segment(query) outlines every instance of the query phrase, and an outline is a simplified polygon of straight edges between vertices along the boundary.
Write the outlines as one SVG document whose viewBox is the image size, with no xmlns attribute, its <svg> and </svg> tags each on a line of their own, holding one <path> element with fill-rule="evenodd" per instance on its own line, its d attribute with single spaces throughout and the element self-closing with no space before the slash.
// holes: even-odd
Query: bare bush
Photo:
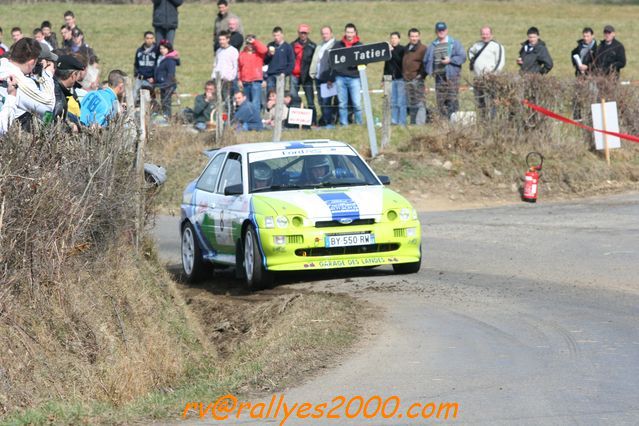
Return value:
<svg viewBox="0 0 639 426">
<path fill-rule="evenodd" d="M 0 348 L 0 415 L 53 399 L 74 402 L 97 400 L 120 404 L 154 389 L 172 385 L 183 374 L 186 363 L 193 358 L 186 347 L 194 341 L 180 304 L 180 298 L 163 268 L 135 253 L 132 242 L 138 200 L 135 173 L 135 144 L 129 128 L 119 121 L 106 130 L 87 130 L 77 135 L 66 134 L 57 128 L 39 128 L 31 135 L 14 129 L 0 141 Z M 142 253 L 152 257 L 153 245 L 142 246 Z"/>
<path fill-rule="evenodd" d="M 5 137 L 0 146 L 0 198 L 5 206 L 0 234 L 0 282 L 18 291 L 56 281 L 61 269 L 69 257 L 102 250 L 119 235 L 131 230 L 134 195 L 136 191 L 133 177 L 134 145 L 125 139 L 121 123 L 108 130 L 88 130 L 78 135 L 67 135 L 60 129 L 39 128 L 32 134 L 23 133 L 16 129 Z"/>
</svg>

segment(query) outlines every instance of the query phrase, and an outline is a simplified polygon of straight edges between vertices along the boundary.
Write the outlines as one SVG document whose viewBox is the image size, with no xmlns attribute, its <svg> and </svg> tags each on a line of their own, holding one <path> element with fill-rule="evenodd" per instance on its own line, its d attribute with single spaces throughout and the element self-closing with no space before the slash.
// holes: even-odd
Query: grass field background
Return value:
<svg viewBox="0 0 639 426">
<path fill-rule="evenodd" d="M 448 23 L 450 35 L 461 40 L 466 49 L 478 39 L 479 28 L 483 25 L 490 25 L 494 28 L 495 38 L 506 46 L 507 71 L 517 71 L 515 62 L 520 43 L 525 40 L 527 27 L 538 26 L 556 64 L 552 75 L 569 77 L 573 73 L 569 53 L 574 48 L 584 26 L 592 26 L 595 30 L 597 39 L 601 39 L 603 25 L 613 24 L 617 31 L 617 38 L 625 45 L 628 63 L 621 76 L 625 80 L 639 79 L 637 68 L 639 50 L 635 47 L 639 34 L 636 18 L 639 14 L 639 5 L 598 4 L 581 1 L 565 1 L 553 2 L 544 0 L 535 2 L 513 1 L 385 2 L 374 1 L 362 2 L 248 3 L 234 4 L 231 9 L 242 18 L 245 31 L 257 34 L 261 39 L 270 41 L 271 28 L 278 25 L 284 28 L 288 42 L 295 39 L 297 25 L 302 22 L 311 25 L 313 41 L 319 41 L 319 27 L 326 24 L 331 25 L 340 37 L 345 23 L 352 22 L 358 26 L 360 37 L 364 43 L 387 40 L 390 31 L 402 32 L 402 44 L 407 42 L 407 29 L 417 26 L 422 32 L 423 41 L 430 42 L 434 37 L 434 24 L 441 20 Z M 135 49 L 141 44 L 144 30 L 151 30 L 152 5 L 99 5 L 64 2 L 55 3 L 0 5 L 0 25 L 4 30 L 4 42 L 10 44 L 10 27 L 21 26 L 26 35 L 44 20 L 50 20 L 55 28 L 62 26 L 64 10 L 71 9 L 76 14 L 78 26 L 85 32 L 85 40 L 97 51 L 104 70 L 120 68 L 128 72 L 132 71 Z M 181 8 L 175 46 L 180 52 L 183 64 L 178 68 L 179 92 L 184 93 L 197 93 L 210 75 L 213 61 L 212 42 L 212 30 L 216 12 L 215 2 L 198 3 L 187 1 Z M 368 69 L 372 88 L 377 88 L 382 70 L 381 64 L 374 64 Z M 464 67 L 464 77 L 469 77 L 467 63 Z M 432 86 L 432 79 L 426 81 Z"/>
</svg>

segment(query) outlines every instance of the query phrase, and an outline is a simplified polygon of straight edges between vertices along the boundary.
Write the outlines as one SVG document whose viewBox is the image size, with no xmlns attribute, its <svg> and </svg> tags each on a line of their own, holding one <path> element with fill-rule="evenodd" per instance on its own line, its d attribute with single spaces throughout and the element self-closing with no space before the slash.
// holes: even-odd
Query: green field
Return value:
<svg viewBox="0 0 639 426">
<path fill-rule="evenodd" d="M 339 34 L 345 23 L 355 22 L 364 43 L 386 40 L 390 31 L 401 31 L 405 43 L 407 29 L 414 27 L 421 29 L 424 41 L 432 41 L 435 21 L 447 21 L 452 36 L 460 39 L 466 48 L 478 38 L 479 28 L 485 24 L 493 26 L 496 39 L 506 46 L 507 71 L 517 71 L 515 61 L 520 43 L 525 40 L 527 27 L 538 26 L 555 62 L 554 76 L 571 76 L 570 54 L 585 25 L 595 28 L 595 36 L 600 40 L 603 26 L 610 23 L 616 27 L 618 39 L 625 44 L 628 63 L 621 76 L 625 80 L 639 79 L 639 60 L 634 41 L 639 39 L 639 29 L 635 22 L 639 12 L 639 5 L 606 5 L 581 1 L 564 1 L 554 2 L 543 0 L 535 2 L 458 1 L 440 2 L 423 1 L 415 2 L 322 2 L 300 3 L 244 3 L 233 5 L 232 10 L 241 17 L 245 30 L 269 40 L 272 27 L 278 25 L 284 27 L 287 41 L 293 41 L 298 23 L 304 22 L 312 26 L 312 39 L 317 40 L 320 25 L 330 24 Z M 151 30 L 152 5 L 96 5 L 61 2 L 54 3 L 7 5 L 0 6 L 0 25 L 5 30 L 4 41 L 10 43 L 10 29 L 14 26 L 21 26 L 26 34 L 47 18 L 57 28 L 62 25 L 64 11 L 71 8 L 76 14 L 78 25 L 85 33 L 87 42 L 95 49 L 100 58 L 104 69 L 120 68 L 132 72 L 133 56 L 145 30 Z M 215 2 L 197 3 L 187 1 L 180 9 L 180 22 L 175 45 L 181 54 L 182 64 L 177 70 L 181 93 L 199 93 L 203 82 L 209 78 L 212 67 L 212 30 L 216 9 Z M 378 64 L 370 67 L 369 77 L 373 82 L 380 77 L 382 67 Z M 377 88 L 377 83 L 371 83 L 372 88 Z M 464 71 L 467 78 L 468 71 L 465 65 Z"/>
</svg>

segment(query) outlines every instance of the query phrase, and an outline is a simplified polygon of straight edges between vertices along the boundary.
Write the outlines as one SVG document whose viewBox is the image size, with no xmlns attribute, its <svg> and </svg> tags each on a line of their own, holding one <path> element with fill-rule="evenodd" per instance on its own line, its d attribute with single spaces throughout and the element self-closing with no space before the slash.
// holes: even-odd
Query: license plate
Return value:
<svg viewBox="0 0 639 426">
<path fill-rule="evenodd" d="M 339 235 L 333 235 L 325 236 L 325 247 L 342 247 L 351 246 L 368 245 L 375 244 L 375 239 L 374 234 L 343 234 Z"/>
</svg>

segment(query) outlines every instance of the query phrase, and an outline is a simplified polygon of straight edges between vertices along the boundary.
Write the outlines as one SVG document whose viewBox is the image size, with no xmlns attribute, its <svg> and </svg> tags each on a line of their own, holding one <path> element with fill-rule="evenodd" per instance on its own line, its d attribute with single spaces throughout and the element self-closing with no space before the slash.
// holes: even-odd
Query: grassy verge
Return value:
<svg viewBox="0 0 639 426">
<path fill-rule="evenodd" d="M 516 72 L 515 58 L 529 26 L 537 26 L 555 61 L 554 75 L 567 77 L 573 75 L 569 52 L 574 48 L 584 26 L 593 26 L 599 39 L 604 25 L 614 23 L 619 39 L 625 43 L 628 61 L 623 77 L 630 80 L 639 78 L 639 57 L 632 42 L 639 37 L 639 29 L 635 24 L 639 6 L 635 4 L 604 4 L 594 1 L 551 1 L 529 2 L 473 1 L 469 2 L 456 0 L 445 2 L 428 1 L 396 2 L 365 1 L 332 3 L 329 8 L 324 2 L 256 3 L 236 3 L 231 8 L 243 19 L 244 29 L 270 41 L 270 30 L 277 25 L 283 27 L 288 41 L 294 40 L 297 25 L 303 21 L 312 27 L 312 39 L 317 40 L 320 26 L 328 24 L 339 34 L 347 22 L 355 22 L 364 43 L 386 40 L 390 31 L 400 31 L 404 42 L 408 28 L 415 27 L 422 29 L 423 40 L 430 42 L 434 37 L 434 23 L 443 19 L 448 23 L 451 35 L 461 40 L 466 49 L 478 39 L 479 27 L 486 24 L 493 26 L 496 37 L 506 47 L 507 71 Z M 0 6 L 0 16 L 6 17 L 2 23 L 7 43 L 9 28 L 20 25 L 26 34 L 47 18 L 56 29 L 63 23 L 62 16 L 67 9 L 73 10 L 89 44 L 95 49 L 105 69 L 119 68 L 131 72 L 135 50 L 142 42 L 144 31 L 151 30 L 152 8 L 150 4 L 136 5 L 117 5 L 75 4 L 67 2 L 47 2 L 35 5 L 24 3 Z M 179 90 L 184 93 L 199 92 L 204 81 L 209 78 L 213 59 L 211 35 L 216 11 L 215 2 L 185 2 L 180 9 L 180 21 L 175 44 L 182 56 L 182 65 L 178 68 Z M 378 64 L 370 67 L 371 83 L 381 78 L 382 66 Z M 464 67 L 464 78 L 468 77 L 467 67 Z"/>
<path fill-rule="evenodd" d="M 362 325 L 374 315 L 366 306 L 345 296 L 307 293 L 291 293 L 272 296 L 248 296 L 242 300 L 200 292 L 194 299 L 189 297 L 187 308 L 164 269 L 151 260 L 145 267 L 145 278 L 151 271 L 155 285 L 170 288 L 175 297 L 170 303 L 182 312 L 178 317 L 162 319 L 176 328 L 165 336 L 176 335 L 184 339 L 184 350 L 170 375 L 151 392 L 118 402 L 77 396 L 51 400 L 1 419 L 0 424 L 118 424 L 181 417 L 187 401 L 213 402 L 219 396 L 229 393 L 241 395 L 278 391 L 289 385 L 306 379 L 352 345 L 360 334 Z M 194 330 L 206 330 L 196 340 Z M 115 371 L 123 366 L 110 366 Z"/>
</svg>

